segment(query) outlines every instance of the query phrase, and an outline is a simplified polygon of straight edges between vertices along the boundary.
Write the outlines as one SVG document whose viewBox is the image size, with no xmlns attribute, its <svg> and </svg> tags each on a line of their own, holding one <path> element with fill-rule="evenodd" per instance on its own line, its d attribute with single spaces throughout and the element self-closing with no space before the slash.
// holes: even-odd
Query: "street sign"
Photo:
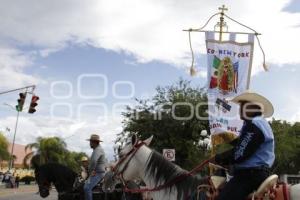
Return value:
<svg viewBox="0 0 300 200">
<path fill-rule="evenodd" d="M 175 161 L 175 149 L 163 149 L 163 157 L 169 161 Z"/>
</svg>

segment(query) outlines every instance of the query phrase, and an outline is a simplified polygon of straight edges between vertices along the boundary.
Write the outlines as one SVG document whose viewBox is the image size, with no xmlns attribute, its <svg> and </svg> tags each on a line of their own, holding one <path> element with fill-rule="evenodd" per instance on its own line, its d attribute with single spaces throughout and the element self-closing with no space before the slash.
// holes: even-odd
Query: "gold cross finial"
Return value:
<svg viewBox="0 0 300 200">
<path fill-rule="evenodd" d="M 218 8 L 221 12 L 222 13 L 224 13 L 224 11 L 228 11 L 228 8 L 225 7 L 225 5 L 221 5 L 223 6 Z"/>
</svg>

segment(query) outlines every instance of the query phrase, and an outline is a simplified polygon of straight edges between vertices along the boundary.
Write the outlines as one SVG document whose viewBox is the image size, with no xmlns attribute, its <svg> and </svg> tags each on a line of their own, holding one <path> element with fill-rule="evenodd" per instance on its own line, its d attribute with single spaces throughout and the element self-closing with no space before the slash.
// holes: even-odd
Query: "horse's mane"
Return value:
<svg viewBox="0 0 300 200">
<path fill-rule="evenodd" d="M 172 163 L 166 160 L 162 155 L 155 151 L 153 151 L 148 159 L 146 169 L 146 174 L 149 178 L 153 178 L 154 182 L 155 182 L 156 186 L 160 185 L 164 183 L 172 181 L 177 177 L 181 175 L 187 174 L 187 171 Z M 182 199 L 186 196 L 191 194 L 192 192 L 196 191 L 197 186 L 201 184 L 206 183 L 205 179 L 198 178 L 195 176 L 188 176 L 183 180 L 175 183 L 174 186 L 176 186 L 178 194 L 176 199 Z M 170 187 L 169 192 L 171 192 L 172 187 Z"/>
<path fill-rule="evenodd" d="M 73 185 L 74 182 L 77 175 L 74 171 L 63 165 L 56 163 L 48 163 L 46 164 L 45 164 L 36 169 L 36 172 L 38 172 L 44 176 L 49 182 L 53 182 L 58 192 L 64 191 L 72 189 Z"/>
</svg>

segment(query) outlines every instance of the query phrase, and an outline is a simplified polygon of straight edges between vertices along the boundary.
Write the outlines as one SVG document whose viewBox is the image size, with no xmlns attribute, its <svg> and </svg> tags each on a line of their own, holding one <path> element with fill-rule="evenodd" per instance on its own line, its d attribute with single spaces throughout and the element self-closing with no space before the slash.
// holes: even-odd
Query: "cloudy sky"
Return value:
<svg viewBox="0 0 300 200">
<path fill-rule="evenodd" d="M 251 85 L 251 89 L 260 92 L 272 100 L 275 108 L 275 118 L 291 121 L 300 121 L 300 95 L 298 86 L 300 79 L 300 38 L 300 0 L 267 0 L 263 1 L 215 0 L 172 0 L 127 0 L 29 0 L 25 1 L 1 0 L 0 8 L 0 91 L 3 91 L 33 84 L 37 85 L 35 92 L 40 98 L 37 112 L 31 115 L 26 112 L 21 113 L 17 135 L 17 143 L 24 144 L 35 141 L 37 136 L 59 136 L 64 138 L 71 150 L 90 152 L 88 145 L 84 140 L 92 133 L 99 133 L 105 142 L 103 144 L 108 155 L 112 159 L 112 142 L 116 134 L 122 130 L 120 111 L 125 105 L 132 104 L 133 97 L 150 97 L 154 93 L 156 85 L 169 85 L 182 77 L 202 86 L 206 84 L 205 71 L 205 47 L 203 33 L 192 33 L 193 44 L 196 54 L 196 65 L 200 75 L 192 78 L 187 73 L 191 60 L 187 33 L 181 30 L 187 28 L 198 28 L 205 23 L 209 16 L 215 13 L 220 5 L 225 4 L 229 7 L 229 15 L 243 22 L 262 33 L 261 40 L 266 53 L 269 72 L 264 72 L 262 66 L 262 56 L 256 44 Z M 0 96 L 0 128 L 11 141 L 17 112 L 5 104 L 15 106 L 18 95 L 18 91 Z M 246 31 L 232 23 L 228 22 L 231 31 Z M 214 19 L 207 29 L 212 29 L 218 19 Z M 5 131 L 6 127 L 10 128 L 11 132 Z"/>
</svg>

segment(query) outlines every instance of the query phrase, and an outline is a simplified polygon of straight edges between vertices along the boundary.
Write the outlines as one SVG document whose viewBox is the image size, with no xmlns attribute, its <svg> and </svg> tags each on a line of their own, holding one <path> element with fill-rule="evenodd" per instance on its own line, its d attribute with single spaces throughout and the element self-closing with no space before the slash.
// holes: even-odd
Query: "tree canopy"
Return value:
<svg viewBox="0 0 300 200">
<path fill-rule="evenodd" d="M 285 121 L 277 120 L 273 119 L 270 123 L 275 137 L 275 148 L 276 158 L 273 171 L 278 174 L 298 174 L 300 171 L 300 156 L 299 158 L 300 152 L 300 123 L 298 122 L 292 124 Z"/>
<path fill-rule="evenodd" d="M 4 135 L 0 132 L 0 161 L 5 160 L 9 160 L 10 154 L 8 151 L 8 147 L 9 143 Z"/>
<path fill-rule="evenodd" d="M 123 113 L 125 120 L 123 121 L 124 129 L 120 136 L 127 134 L 137 134 L 141 139 L 145 139 L 153 135 L 154 137 L 151 147 L 161 153 L 163 148 L 174 148 L 176 151 L 176 159 L 175 163 L 184 168 L 191 169 L 201 162 L 207 156 L 211 154 L 198 147 L 198 143 L 200 137 L 201 130 L 209 130 L 208 119 L 199 119 L 196 114 L 203 116 L 207 116 L 207 106 L 196 106 L 207 101 L 205 92 L 199 87 L 195 87 L 191 86 L 190 82 L 183 80 L 179 80 L 178 82 L 170 86 L 156 88 L 156 94 L 151 99 L 136 99 L 137 104 L 133 107 L 127 107 L 126 112 Z M 300 169 L 300 121 L 293 124 L 285 121 L 277 120 L 273 119 L 270 123 L 274 133 L 275 141 L 275 148 L 276 158 L 272 172 L 279 174 L 292 173 L 299 173 Z M 192 110 L 194 108 L 194 115 L 191 115 Z M 186 103 L 185 105 L 180 103 Z"/>
<path fill-rule="evenodd" d="M 31 149 L 33 151 L 27 154 L 24 159 L 23 162 L 24 166 L 27 166 L 28 160 L 31 160 L 32 166 L 35 167 L 35 166 L 44 164 L 49 163 L 58 163 L 63 164 L 72 169 L 75 171 L 79 170 L 80 166 L 80 159 L 81 157 L 86 155 L 86 154 L 82 152 L 76 153 L 78 152 L 71 152 L 67 149 L 67 145 L 66 144 L 61 138 L 57 137 L 50 137 L 42 138 L 44 137 L 39 137 L 36 142 L 26 145 L 25 150 Z"/>
<path fill-rule="evenodd" d="M 204 159 L 204 151 L 197 146 L 200 136 L 201 130 L 208 130 L 208 120 L 198 120 L 196 115 L 207 116 L 207 105 L 202 105 L 207 101 L 205 93 L 198 87 L 192 87 L 189 81 L 179 80 L 176 84 L 165 87 L 156 87 L 156 93 L 153 98 L 146 100 L 141 99 L 136 99 L 137 105 L 134 107 L 127 107 L 126 111 L 123 114 L 125 118 L 124 122 L 124 132 L 128 132 L 131 134 L 136 133 L 143 139 L 147 138 L 153 135 L 154 139 L 151 146 L 160 153 L 165 148 L 174 148 L 176 151 L 176 159 L 175 163 L 185 168 L 189 169 Z"/>
</svg>

